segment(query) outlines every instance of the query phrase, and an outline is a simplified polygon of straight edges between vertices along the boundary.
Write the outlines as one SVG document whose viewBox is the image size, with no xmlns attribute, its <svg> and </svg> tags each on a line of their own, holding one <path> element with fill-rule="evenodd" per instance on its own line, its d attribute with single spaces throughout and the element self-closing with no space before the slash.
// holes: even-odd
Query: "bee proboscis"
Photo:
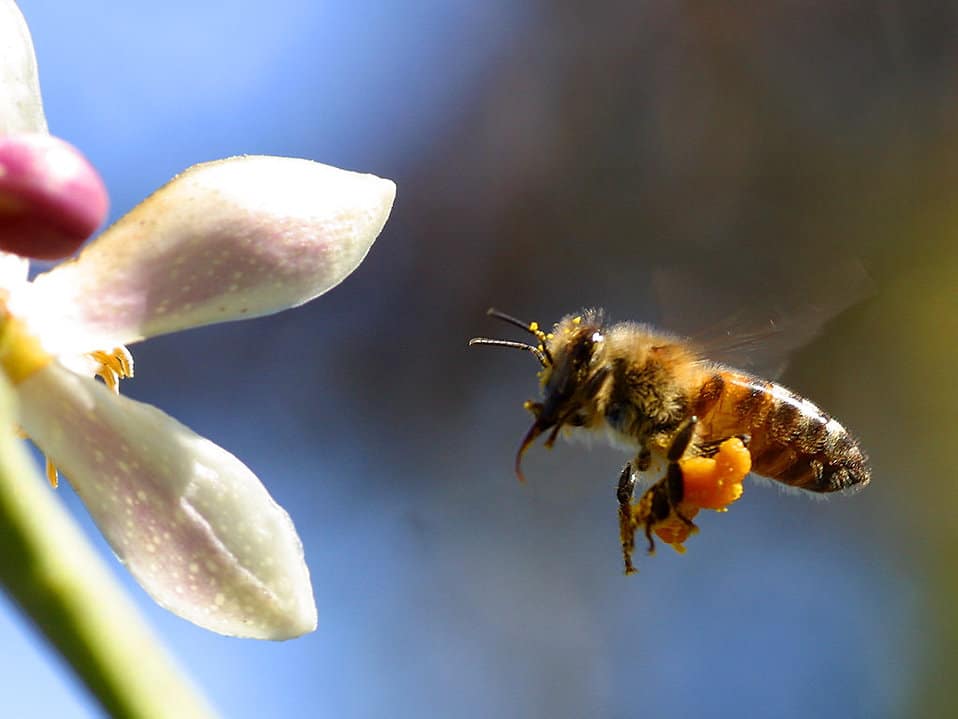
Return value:
<svg viewBox="0 0 958 719">
<path fill-rule="evenodd" d="M 635 532 L 641 525 L 653 551 L 652 533 L 667 523 L 683 525 L 682 540 L 697 528 L 682 509 L 686 486 L 682 465 L 695 457 L 713 457 L 736 442 L 747 448 L 752 473 L 816 494 L 863 487 L 871 480 L 867 460 L 857 442 L 841 424 L 809 401 L 780 385 L 701 357 L 689 341 L 633 322 L 608 323 L 600 310 L 588 310 L 562 318 L 550 332 L 492 309 L 488 314 L 522 329 L 535 337 L 535 343 L 474 337 L 469 344 L 503 346 L 528 351 L 539 361 L 543 400 L 524 403 L 535 419 L 516 452 L 515 470 L 522 481 L 521 457 L 539 436 L 548 435 L 544 445 L 551 448 L 561 430 L 574 428 L 606 432 L 614 442 L 635 448 L 636 454 L 624 467 L 617 485 L 621 544 L 627 574 L 634 571 L 631 557 Z M 639 501 L 633 504 L 637 476 L 649 469 L 655 459 L 666 462 L 665 474 L 647 489 Z"/>
</svg>

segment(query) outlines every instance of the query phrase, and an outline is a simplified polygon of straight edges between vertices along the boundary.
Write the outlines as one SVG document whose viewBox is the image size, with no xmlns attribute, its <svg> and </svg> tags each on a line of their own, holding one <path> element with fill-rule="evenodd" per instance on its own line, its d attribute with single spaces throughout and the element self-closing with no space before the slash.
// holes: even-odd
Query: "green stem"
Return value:
<svg viewBox="0 0 958 719">
<path fill-rule="evenodd" d="M 72 667 L 101 704 L 113 717 L 159 718 L 164 717 L 189 718 L 214 716 L 211 710 L 169 659 L 82 533 L 40 477 L 21 440 L 13 433 L 14 401 L 12 390 L 6 382 L 0 382 L 0 571 L 0 583 Z"/>
</svg>

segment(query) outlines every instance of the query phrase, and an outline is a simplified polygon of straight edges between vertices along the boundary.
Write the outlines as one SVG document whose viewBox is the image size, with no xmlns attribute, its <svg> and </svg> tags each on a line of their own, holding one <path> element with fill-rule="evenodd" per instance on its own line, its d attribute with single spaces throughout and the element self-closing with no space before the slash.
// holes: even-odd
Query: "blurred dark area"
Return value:
<svg viewBox="0 0 958 719">
<path fill-rule="evenodd" d="M 321 613 L 318 633 L 282 646 L 243 643 L 207 635 L 143 604 L 188 669 L 227 716 L 261 716 L 265 710 L 340 716 L 573 717 L 690 716 L 867 717 L 950 716 L 958 707 L 945 678 L 958 670 L 958 524 L 952 517 L 958 486 L 949 456 L 957 432 L 958 296 L 958 6 L 947 2 L 575 3 L 523 3 L 521 17 L 448 103 L 404 107 L 405 119 L 427 113 L 410 146 L 337 157 L 314 138 L 237 137 L 231 150 L 307 156 L 392 177 L 399 188 L 394 214 L 366 261 L 344 284 L 313 304 L 277 316 L 156 339 L 134 349 L 139 374 L 126 391 L 169 412 L 247 461 L 292 515 L 303 536 Z M 489 305 L 546 325 L 581 307 L 604 306 L 613 318 L 705 325 L 742 312 L 762 323 L 772 311 L 821 312 L 854 287 L 843 270 L 853 264 L 868 272 L 870 287 L 793 354 L 782 381 L 851 427 L 871 457 L 874 481 L 862 493 L 821 502 L 753 482 L 727 514 L 705 513 L 684 557 L 663 546 L 654 557 L 638 556 L 639 575 L 621 576 L 614 484 L 626 455 L 611 447 L 564 443 L 527 453 L 525 486 L 515 482 L 511 462 L 530 419 L 521 402 L 536 395 L 535 361 L 526 355 L 466 346 L 470 336 L 514 336 L 484 314 Z M 396 74 L 395 83 L 409 86 L 492 37 L 495 26 L 478 22 L 417 73 Z M 382 147 L 395 117 L 371 107 L 370 131 Z M 665 295 L 654 288 L 663 271 L 673 278 Z"/>
</svg>

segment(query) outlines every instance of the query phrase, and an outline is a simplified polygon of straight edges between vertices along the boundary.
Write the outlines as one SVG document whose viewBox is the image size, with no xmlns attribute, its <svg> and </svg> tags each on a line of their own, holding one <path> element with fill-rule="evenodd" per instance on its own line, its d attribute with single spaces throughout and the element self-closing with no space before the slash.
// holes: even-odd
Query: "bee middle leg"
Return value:
<svg viewBox="0 0 958 719">
<path fill-rule="evenodd" d="M 648 554 L 654 554 L 655 544 L 652 534 L 655 526 L 667 520 L 674 515 L 688 527 L 691 533 L 697 532 L 697 527 L 693 521 L 678 510 L 684 494 L 684 483 L 680 462 L 690 445 L 698 421 L 697 417 L 691 416 L 680 428 L 673 439 L 667 452 L 668 465 L 666 475 L 648 488 L 630 512 L 631 528 L 630 547 L 634 547 L 634 531 L 641 525 L 648 543 Z M 620 495 L 620 530 L 624 532 L 625 525 L 621 515 L 623 509 Z M 626 553 L 626 573 L 631 566 L 630 553 Z M 623 551 L 626 552 L 626 541 L 623 533 Z"/>
</svg>

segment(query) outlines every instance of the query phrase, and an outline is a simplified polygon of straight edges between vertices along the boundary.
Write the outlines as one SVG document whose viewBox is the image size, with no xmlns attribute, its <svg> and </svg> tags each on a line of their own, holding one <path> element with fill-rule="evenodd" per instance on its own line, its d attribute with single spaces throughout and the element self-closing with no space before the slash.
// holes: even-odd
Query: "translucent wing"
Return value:
<svg viewBox="0 0 958 719">
<path fill-rule="evenodd" d="M 715 287 L 713 282 L 695 281 L 690 271 L 678 268 L 657 270 L 653 276 L 653 290 L 662 309 L 662 328 L 687 336 L 706 358 L 771 379 L 778 377 L 785 370 L 790 355 L 818 335 L 830 320 L 874 293 L 874 283 L 862 264 L 856 260 L 847 260 L 819 268 L 814 275 L 794 276 L 776 283 L 767 278 L 750 283 L 746 292 L 737 287 Z"/>
</svg>

